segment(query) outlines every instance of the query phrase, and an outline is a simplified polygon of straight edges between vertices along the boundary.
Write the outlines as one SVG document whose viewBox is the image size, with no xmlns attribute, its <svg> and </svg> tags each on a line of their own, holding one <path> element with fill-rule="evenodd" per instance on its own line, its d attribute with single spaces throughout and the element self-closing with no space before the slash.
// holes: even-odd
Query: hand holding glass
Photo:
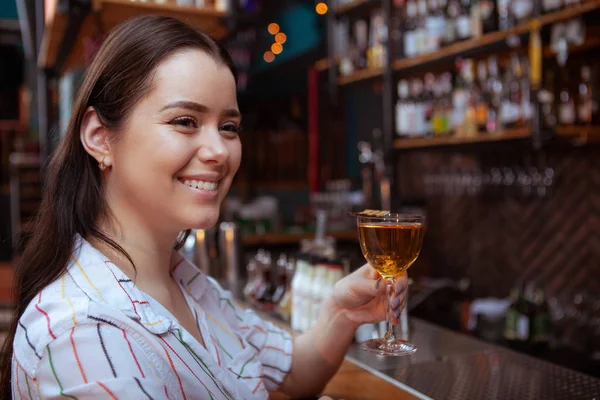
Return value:
<svg viewBox="0 0 600 400">
<path fill-rule="evenodd" d="M 396 339 L 393 332 L 391 303 L 390 298 L 393 292 L 394 280 L 412 265 L 420 253 L 424 235 L 424 217 L 415 215 L 391 214 L 376 217 L 372 216 L 365 216 L 358 214 L 357 219 L 359 237 L 362 253 L 371 266 L 378 271 L 387 284 L 386 307 L 387 331 L 384 338 L 374 339 L 363 342 L 361 348 L 377 354 L 387 356 L 398 356 L 411 354 L 416 351 L 416 347 L 407 341 Z"/>
</svg>

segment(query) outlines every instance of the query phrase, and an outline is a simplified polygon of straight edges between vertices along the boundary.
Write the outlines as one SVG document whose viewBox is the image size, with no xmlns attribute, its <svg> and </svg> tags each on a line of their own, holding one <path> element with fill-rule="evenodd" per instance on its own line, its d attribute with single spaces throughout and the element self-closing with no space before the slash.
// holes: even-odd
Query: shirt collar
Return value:
<svg viewBox="0 0 600 400">
<path fill-rule="evenodd" d="M 153 307 L 148 301 L 149 296 L 143 292 L 114 264 L 105 256 L 82 237 L 77 235 L 71 262 L 68 272 L 75 282 L 86 295 L 95 301 L 120 311 L 132 319 L 137 320 L 149 331 L 155 334 L 162 334 L 167 332 L 171 327 L 174 321 Z M 204 274 L 175 251 L 172 257 L 172 275 L 181 285 L 196 301 L 200 300 L 209 282 Z"/>
</svg>

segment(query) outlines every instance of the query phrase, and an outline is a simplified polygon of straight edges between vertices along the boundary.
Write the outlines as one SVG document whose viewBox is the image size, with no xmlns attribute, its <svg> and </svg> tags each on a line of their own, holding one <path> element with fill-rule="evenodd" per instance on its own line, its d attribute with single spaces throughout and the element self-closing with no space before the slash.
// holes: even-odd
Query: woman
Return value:
<svg viewBox="0 0 600 400">
<path fill-rule="evenodd" d="M 313 330 L 295 338 L 234 304 L 229 294 L 177 254 L 187 229 L 213 226 L 218 220 L 219 207 L 240 164 L 241 150 L 239 136 L 241 116 L 237 106 L 235 71 L 230 57 L 211 37 L 172 18 L 142 17 L 124 23 L 111 32 L 87 72 L 75 102 L 74 113 L 66 135 L 49 166 L 43 203 L 34 230 L 16 273 L 17 303 L 16 318 L 4 348 L 2 393 L 17 398 L 236 399 L 264 399 L 272 389 L 297 397 L 318 394 L 337 370 L 358 324 L 383 320 L 385 286 L 368 264 L 338 283 Z M 397 315 L 403 307 L 405 280 L 400 280 L 392 304 Z"/>
</svg>

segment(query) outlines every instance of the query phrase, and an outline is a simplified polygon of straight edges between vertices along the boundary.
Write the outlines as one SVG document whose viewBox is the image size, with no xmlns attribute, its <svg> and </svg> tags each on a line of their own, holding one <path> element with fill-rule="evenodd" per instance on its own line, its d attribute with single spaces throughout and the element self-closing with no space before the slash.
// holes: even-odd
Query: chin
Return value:
<svg viewBox="0 0 600 400">
<path fill-rule="evenodd" d="M 219 210 L 205 211 L 194 216 L 191 219 L 189 214 L 185 220 L 186 229 L 205 229 L 209 228 L 213 226 L 218 222 L 219 216 Z"/>
</svg>

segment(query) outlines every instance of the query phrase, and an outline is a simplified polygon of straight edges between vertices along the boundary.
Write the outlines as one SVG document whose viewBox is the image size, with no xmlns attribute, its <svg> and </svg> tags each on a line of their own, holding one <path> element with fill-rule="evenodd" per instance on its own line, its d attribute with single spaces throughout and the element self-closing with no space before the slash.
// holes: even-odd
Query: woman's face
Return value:
<svg viewBox="0 0 600 400">
<path fill-rule="evenodd" d="M 206 228 L 217 223 L 220 204 L 227 193 L 241 160 L 241 145 L 238 135 L 241 118 L 237 103 L 235 80 L 228 67 L 214 60 L 200 50 L 187 50 L 175 54 L 161 63 L 155 71 L 150 92 L 133 109 L 124 129 L 111 146 L 111 168 L 106 184 L 109 207 L 115 206 L 128 215 L 136 215 L 143 224 L 150 224 L 176 232 L 191 228 Z"/>
</svg>

